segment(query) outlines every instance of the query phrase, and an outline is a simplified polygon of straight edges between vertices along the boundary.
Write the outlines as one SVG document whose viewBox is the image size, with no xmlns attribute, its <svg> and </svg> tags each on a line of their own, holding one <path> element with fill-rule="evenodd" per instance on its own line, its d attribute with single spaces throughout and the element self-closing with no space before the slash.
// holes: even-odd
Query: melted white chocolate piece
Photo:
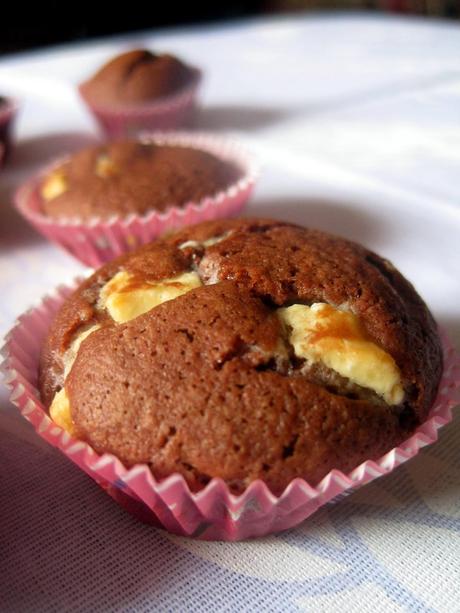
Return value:
<svg viewBox="0 0 460 613">
<path fill-rule="evenodd" d="M 179 245 L 179 249 L 194 248 L 194 249 L 201 248 L 207 248 L 219 243 L 226 239 L 231 233 L 227 232 L 222 235 L 210 238 L 203 241 L 190 240 L 183 243 Z"/>
<path fill-rule="evenodd" d="M 57 197 L 66 191 L 68 187 L 66 178 L 64 172 L 61 170 L 55 170 L 46 177 L 43 182 L 40 189 L 40 194 L 43 199 L 48 201 L 53 199 Z"/>
<path fill-rule="evenodd" d="M 393 358 L 368 338 L 360 324 L 358 317 L 351 313 L 339 310 L 325 303 L 315 303 L 311 307 L 299 304 L 278 310 L 278 316 L 289 329 L 289 339 L 297 356 L 303 358 L 310 364 L 320 362 L 357 385 L 370 389 L 380 396 L 390 405 L 398 404 L 403 401 L 404 394 L 401 382 L 400 372 Z"/>
<path fill-rule="evenodd" d="M 96 324 L 83 332 L 73 341 L 64 356 L 64 378 L 66 378 L 69 373 L 76 358 L 82 342 L 91 334 L 95 331 L 100 328 L 100 324 Z"/>
<path fill-rule="evenodd" d="M 106 154 L 101 154 L 97 159 L 96 163 L 96 167 L 95 171 L 97 176 L 104 179 L 116 175 L 118 171 L 116 166 L 113 160 Z"/>
<path fill-rule="evenodd" d="M 171 300 L 185 293 L 202 285 L 201 280 L 197 273 L 193 272 L 184 273 L 174 278 L 137 283 L 130 274 L 124 271 L 120 271 L 108 282 L 101 288 L 100 301 L 100 306 L 107 309 L 113 320 L 118 323 L 123 323 L 131 320 L 138 316 L 147 312 L 164 302 Z"/>
<path fill-rule="evenodd" d="M 55 395 L 49 409 L 50 416 L 55 423 L 70 434 L 73 434 L 74 428 L 73 422 L 71 416 L 69 399 L 64 388 L 55 394 Z"/>
<path fill-rule="evenodd" d="M 54 397 L 49 409 L 50 415 L 54 422 L 72 435 L 73 431 L 73 425 L 68 397 L 63 387 Z M 64 381 L 65 381 L 74 363 L 81 345 L 86 338 L 95 331 L 100 328 L 100 324 L 96 324 L 86 330 L 76 337 L 63 357 L 64 367 Z"/>
</svg>

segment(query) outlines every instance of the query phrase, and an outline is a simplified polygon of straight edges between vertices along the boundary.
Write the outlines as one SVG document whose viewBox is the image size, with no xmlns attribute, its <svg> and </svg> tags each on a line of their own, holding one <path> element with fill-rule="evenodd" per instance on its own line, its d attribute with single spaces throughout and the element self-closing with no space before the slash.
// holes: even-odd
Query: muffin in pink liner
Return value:
<svg viewBox="0 0 460 613">
<path fill-rule="evenodd" d="M 18 108 L 18 103 L 14 100 L 10 98 L 4 98 L 0 97 L 0 167 L 6 162 L 11 151 L 12 141 L 12 129 Z"/>
<path fill-rule="evenodd" d="M 144 49 L 135 49 L 117 56 L 104 65 L 95 75 L 79 86 L 79 93 L 98 123 L 109 138 L 117 138 L 136 135 L 145 130 L 172 130 L 183 126 L 191 116 L 195 106 L 197 94 L 202 78 L 201 70 L 182 63 L 179 59 L 168 54 L 158 55 Z"/>
<path fill-rule="evenodd" d="M 67 218 L 51 217 L 44 212 L 40 187 L 44 179 L 70 158 L 60 159 L 21 186 L 15 194 L 15 205 L 19 212 L 43 235 L 66 250 L 87 266 L 96 267 L 122 254 L 148 242 L 167 232 L 202 221 L 232 216 L 239 214 L 253 191 L 258 172 L 254 159 L 235 141 L 204 133 L 157 133 L 144 135 L 137 141 L 129 141 L 168 147 L 178 147 L 195 151 L 212 156 L 223 165 L 227 164 L 237 169 L 237 179 L 224 189 L 197 200 L 191 200 L 179 206 L 173 204 L 160 211 L 153 208 L 145 213 L 112 214 L 110 218 L 95 217 L 82 219 L 75 216 Z"/>
<path fill-rule="evenodd" d="M 6 384 L 11 391 L 10 398 L 28 421 L 32 423 L 38 434 L 53 446 L 58 448 L 93 479 L 123 507 L 140 520 L 165 529 L 176 534 L 208 540 L 241 540 L 273 533 L 293 527 L 306 519 L 319 508 L 339 495 L 348 492 L 392 471 L 398 466 L 416 455 L 421 448 L 436 441 L 438 429 L 452 420 L 452 408 L 460 401 L 460 359 L 447 337 L 443 333 L 444 369 L 437 398 L 426 421 L 405 441 L 375 461 L 366 461 L 347 474 L 334 469 L 314 488 L 302 479 L 294 479 L 280 496 L 274 496 L 262 481 L 256 481 L 240 496 L 233 495 L 222 481 L 214 479 L 200 493 L 191 493 L 182 476 L 174 475 L 160 482 L 155 481 L 146 464 L 127 469 L 111 454 L 97 455 L 87 443 L 76 440 L 51 420 L 39 398 L 37 383 L 38 362 L 42 344 L 50 324 L 65 299 L 74 287 L 59 287 L 54 294 L 44 298 L 40 305 L 21 316 L 6 338 L 2 353 L 4 358 L 2 366 Z"/>
<path fill-rule="evenodd" d="M 7 339 L 5 368 L 13 399 L 48 442 L 60 448 L 135 516 L 175 533 L 209 539 L 238 540 L 292 527 L 335 496 L 388 472 L 436 438 L 436 430 L 451 418 L 451 408 L 459 398 L 459 358 L 444 338 L 443 351 L 432 317 L 415 291 L 389 263 L 356 244 L 320 232 L 269 220 L 229 220 L 202 224 L 185 230 L 107 265 L 81 284 L 60 309 L 71 289 L 62 289 L 20 320 Z M 320 296 L 338 299 L 345 291 L 349 305 L 315 302 Z M 38 388 L 53 417 L 53 423 L 37 396 Z M 296 279 L 277 285 L 276 280 L 290 274 Z M 344 364 L 349 368 L 347 382 L 342 375 Z M 332 259 L 335 276 L 328 279 Z M 322 280 L 319 285 L 313 275 L 319 271 Z M 135 463 L 132 457 L 144 457 L 143 463 Z"/>
</svg>

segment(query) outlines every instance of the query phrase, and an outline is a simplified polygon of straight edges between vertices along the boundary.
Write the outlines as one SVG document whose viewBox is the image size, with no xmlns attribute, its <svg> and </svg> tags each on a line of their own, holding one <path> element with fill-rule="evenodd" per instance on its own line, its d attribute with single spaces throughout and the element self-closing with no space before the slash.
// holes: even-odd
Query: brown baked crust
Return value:
<svg viewBox="0 0 460 613">
<path fill-rule="evenodd" d="M 214 477 L 222 477 L 235 492 L 240 492 L 253 480 L 261 477 L 276 494 L 297 476 L 316 484 L 333 467 L 347 472 L 366 459 L 375 459 L 402 441 L 426 416 L 436 394 L 442 367 L 442 352 L 434 320 L 414 289 L 389 262 L 356 244 L 334 236 L 277 221 L 241 219 L 209 222 L 188 228 L 108 264 L 92 276 L 69 298 L 54 322 L 42 353 L 40 376 L 42 396 L 47 405 L 62 384 L 62 356 L 79 327 L 101 322 L 103 327 L 87 337 L 65 382 L 77 434 L 100 452 L 112 452 L 128 466 L 145 461 L 158 479 L 179 471 L 195 491 Z M 358 316 L 370 337 L 396 360 L 406 395 L 403 405 L 393 406 L 367 398 L 357 399 L 312 377 L 290 357 L 275 362 L 272 357 L 282 332 L 275 310 L 278 306 L 299 303 L 328 302 L 336 306 L 345 304 Z M 173 277 L 194 267 L 207 284 L 160 306 L 124 324 L 116 324 L 95 307 L 101 286 L 121 269 L 137 276 L 154 280 Z M 200 241 L 227 233 L 228 237 L 210 247 L 177 248 L 188 240 Z"/>
<path fill-rule="evenodd" d="M 75 154 L 55 170 L 62 172 L 68 187 L 66 191 L 49 200 L 42 199 L 42 208 L 45 214 L 54 218 L 76 218 L 86 220 L 96 217 L 104 219 L 114 215 L 124 216 L 131 213 L 144 214 L 151 210 L 163 211 L 174 205 L 179 207 L 189 202 L 198 202 L 208 196 L 212 196 L 228 187 L 241 177 L 241 170 L 232 164 L 221 160 L 207 152 L 183 146 L 159 145 L 126 140 L 85 149 Z M 105 177 L 97 173 L 99 160 L 109 160 L 111 168 Z"/>
<path fill-rule="evenodd" d="M 158 55 L 144 49 L 136 49 L 116 56 L 99 69 L 90 79 L 81 85 L 81 91 L 85 99 L 92 104 L 103 107 L 134 106 L 154 101 L 177 93 L 190 84 L 193 78 L 194 71 L 175 57 L 168 54 Z"/>
</svg>

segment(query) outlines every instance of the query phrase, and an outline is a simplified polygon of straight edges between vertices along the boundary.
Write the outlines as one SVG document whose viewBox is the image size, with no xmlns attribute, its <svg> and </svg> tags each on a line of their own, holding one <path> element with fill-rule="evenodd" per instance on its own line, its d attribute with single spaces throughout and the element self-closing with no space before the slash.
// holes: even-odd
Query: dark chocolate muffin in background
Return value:
<svg viewBox="0 0 460 613">
<path fill-rule="evenodd" d="M 200 202 L 203 198 L 216 195 L 237 181 L 242 175 L 241 169 L 206 152 L 195 148 L 177 145 L 161 145 L 150 142 L 141 142 L 134 140 L 125 140 L 105 145 L 100 145 L 85 149 L 73 155 L 43 178 L 39 189 L 42 211 L 51 218 L 59 219 L 76 218 L 86 221 L 95 218 L 106 219 L 115 215 L 122 217 L 131 213 L 144 214 L 151 210 L 164 211 L 172 206 L 182 206 L 189 202 Z"/>
<path fill-rule="evenodd" d="M 180 472 L 194 491 L 201 489 L 214 477 L 221 477 L 236 494 L 241 492 L 259 477 L 278 495 L 297 476 L 315 485 L 333 468 L 348 472 L 366 459 L 376 459 L 404 440 L 425 419 L 434 400 L 442 371 L 441 347 L 434 320 L 417 292 L 386 259 L 342 238 L 278 221 L 242 219 L 204 223 L 181 231 L 103 266 L 69 297 L 55 320 L 43 349 L 40 370 L 40 391 L 53 419 L 74 436 L 89 443 L 98 453 L 111 452 L 127 466 L 146 462 L 157 479 Z"/>
<path fill-rule="evenodd" d="M 188 124 L 192 121 L 197 103 L 198 93 L 203 74 L 199 68 L 186 64 L 171 54 L 156 54 L 144 49 L 135 49 L 116 56 L 101 68 L 89 79 L 78 86 L 79 93 L 86 106 L 103 131 L 109 138 L 132 137 L 148 130 L 173 130 Z"/>
<path fill-rule="evenodd" d="M 0 167 L 8 158 L 11 152 L 12 146 L 12 134 L 14 121 L 17 113 L 18 106 L 16 101 L 6 97 L 0 96 Z"/>
<path fill-rule="evenodd" d="M 113 107 L 131 105 L 138 105 L 166 97 L 176 93 L 189 85 L 194 75 L 193 70 L 172 55 L 166 54 L 159 55 L 144 49 L 135 49 L 116 56 L 98 70 L 95 75 L 81 85 L 81 93 L 88 102 L 102 107 L 107 106 Z"/>
</svg>

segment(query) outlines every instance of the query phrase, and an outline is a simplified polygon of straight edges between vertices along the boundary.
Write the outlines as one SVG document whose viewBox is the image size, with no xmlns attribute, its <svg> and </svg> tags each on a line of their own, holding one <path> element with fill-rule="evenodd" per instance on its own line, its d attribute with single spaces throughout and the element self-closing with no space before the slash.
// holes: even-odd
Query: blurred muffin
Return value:
<svg viewBox="0 0 460 613">
<path fill-rule="evenodd" d="M 222 160 L 205 151 L 185 146 L 161 145 L 150 142 L 127 140 L 88 148 L 73 155 L 66 161 L 56 167 L 43 178 L 39 187 L 43 212 L 54 219 L 75 218 L 86 221 L 96 218 L 104 220 L 114 216 L 123 217 L 133 213 L 143 215 L 153 210 L 163 212 L 172 207 L 180 207 L 190 202 L 200 202 L 203 198 L 212 196 L 226 189 L 242 176 L 242 171 L 233 164 Z"/>
<path fill-rule="evenodd" d="M 257 169 L 253 159 L 237 142 L 210 134 L 184 133 L 163 133 L 144 136 L 142 140 L 127 140 L 88 148 L 54 164 L 26 181 L 15 193 L 15 204 L 19 212 L 43 235 L 63 248 L 86 265 L 94 268 L 167 232 L 205 220 L 234 216 L 243 209 L 253 190 L 257 176 Z"/>
<path fill-rule="evenodd" d="M 143 129 L 171 129 L 179 127 L 188 117 L 193 107 L 197 88 L 201 77 L 200 71 L 185 64 L 177 58 L 168 54 L 159 55 L 143 49 L 135 49 L 119 55 L 112 59 L 79 87 L 80 94 L 103 128 L 110 136 L 133 135 Z"/>
<path fill-rule="evenodd" d="M 133 50 L 115 57 L 97 71 L 95 75 L 82 85 L 82 92 L 87 100 L 94 104 L 102 106 L 114 106 L 141 105 L 173 94 L 190 84 L 194 71 L 170 54 L 158 55 L 146 50 Z"/>
<path fill-rule="evenodd" d="M 185 229 L 102 267 L 68 298 L 52 326 L 42 352 L 39 380 L 42 398 L 54 420 L 75 437 L 88 442 L 98 453 L 112 452 L 127 466 L 145 462 L 158 480 L 179 472 L 195 492 L 215 477 L 222 478 L 234 493 L 240 493 L 253 481 L 260 478 L 277 494 L 298 476 L 315 485 L 333 468 L 347 472 L 368 459 L 376 459 L 404 440 L 425 419 L 434 400 L 442 369 L 441 345 L 432 316 L 410 283 L 386 260 L 356 244 L 325 233 L 275 221 L 243 220 L 209 222 Z"/>
<path fill-rule="evenodd" d="M 17 111 L 17 103 L 11 99 L 0 96 L 0 168 L 7 159 L 11 152 L 12 144 L 12 130 L 14 121 Z"/>
</svg>

